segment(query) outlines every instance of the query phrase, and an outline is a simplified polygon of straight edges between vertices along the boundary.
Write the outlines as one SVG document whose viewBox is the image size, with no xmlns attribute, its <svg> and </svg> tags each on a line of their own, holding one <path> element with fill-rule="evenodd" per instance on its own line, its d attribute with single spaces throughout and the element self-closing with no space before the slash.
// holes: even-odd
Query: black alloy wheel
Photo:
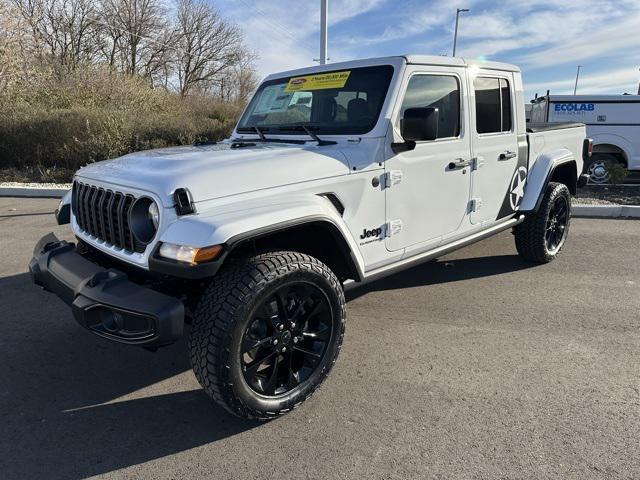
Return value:
<svg viewBox="0 0 640 480">
<path fill-rule="evenodd" d="M 244 334 L 240 351 L 243 376 L 250 388 L 260 395 L 272 397 L 287 394 L 309 379 L 321 363 L 331 339 L 333 326 L 331 308 L 326 295 L 316 286 L 306 283 L 289 283 L 281 286 L 253 312 L 252 319 Z"/>
<path fill-rule="evenodd" d="M 329 267 L 319 260 L 307 254 L 289 251 L 270 251 L 250 256 L 231 259 L 202 293 L 194 314 L 189 339 L 190 360 L 196 377 L 206 393 L 227 410 L 235 415 L 248 419 L 267 420 L 290 412 L 312 396 L 327 377 L 338 357 L 344 336 L 346 315 L 346 303 L 341 283 Z"/>
<path fill-rule="evenodd" d="M 569 210 L 566 197 L 562 196 L 555 197 L 555 199 L 549 211 L 546 227 L 545 236 L 545 242 L 547 249 L 550 254 L 556 253 L 562 246 L 566 238 L 567 227 L 569 215 Z"/>
<path fill-rule="evenodd" d="M 567 239 L 571 217 L 571 199 L 569 189 L 564 183 L 550 182 L 546 188 L 538 209 L 526 214 L 524 221 L 514 228 L 515 241 L 517 250 L 521 257 L 528 261 L 539 263 L 548 263 L 557 257 L 562 249 Z"/>
</svg>

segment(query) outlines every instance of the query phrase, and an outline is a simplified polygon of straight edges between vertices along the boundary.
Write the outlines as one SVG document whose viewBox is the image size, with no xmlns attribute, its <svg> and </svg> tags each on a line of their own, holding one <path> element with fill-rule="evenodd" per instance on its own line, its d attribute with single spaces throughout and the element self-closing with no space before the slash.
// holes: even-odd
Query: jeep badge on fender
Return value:
<svg viewBox="0 0 640 480">
<path fill-rule="evenodd" d="M 521 71 L 513 65 L 437 56 L 407 55 L 322 65 L 271 75 L 260 85 L 228 140 L 147 151 L 87 165 L 75 174 L 72 189 L 62 200 L 55 216 L 60 224 L 69 223 L 77 243 L 58 240 L 52 233 L 39 240 L 29 267 L 33 282 L 73 305 L 73 316 L 83 328 L 107 341 L 153 349 L 174 343 L 187 331 L 187 352 L 196 378 L 212 399 L 234 414 L 249 419 L 272 419 L 299 406 L 325 381 L 342 348 L 346 318 L 345 288 L 408 268 L 507 229 L 513 229 L 518 253 L 529 262 L 547 263 L 559 254 L 568 236 L 571 211 L 570 193 L 575 191 L 590 147 L 583 124 L 525 124 Z M 131 367 L 123 357 L 111 359 L 124 369 Z"/>
<path fill-rule="evenodd" d="M 371 237 L 379 237 L 382 233 L 382 228 L 378 228 L 370 230 L 368 230 L 365 228 L 360 236 L 360 239 L 363 239 Z"/>
</svg>

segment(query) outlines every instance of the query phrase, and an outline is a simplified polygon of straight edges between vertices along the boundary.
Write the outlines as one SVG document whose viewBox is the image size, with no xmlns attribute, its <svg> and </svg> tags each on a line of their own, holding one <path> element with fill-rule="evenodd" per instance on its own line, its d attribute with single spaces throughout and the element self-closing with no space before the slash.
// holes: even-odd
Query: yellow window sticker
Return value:
<svg viewBox="0 0 640 480">
<path fill-rule="evenodd" d="M 350 75 L 350 71 L 342 71 L 338 72 L 335 72 L 323 74 L 317 74 L 291 78 L 284 90 L 285 92 L 308 91 L 326 89 L 343 88 Z"/>
</svg>

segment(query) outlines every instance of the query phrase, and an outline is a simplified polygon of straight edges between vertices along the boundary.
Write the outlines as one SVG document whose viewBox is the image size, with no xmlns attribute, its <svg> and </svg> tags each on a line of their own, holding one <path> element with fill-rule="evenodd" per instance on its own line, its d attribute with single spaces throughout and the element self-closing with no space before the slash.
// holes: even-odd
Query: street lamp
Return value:
<svg viewBox="0 0 640 480">
<path fill-rule="evenodd" d="M 457 38 L 458 30 L 459 16 L 461 12 L 469 12 L 469 9 L 463 9 L 457 8 L 456 14 L 455 29 L 454 35 L 453 50 L 453 55 L 451 56 L 455 57 L 456 53 Z"/>
<path fill-rule="evenodd" d="M 582 66 L 583 65 L 578 65 L 577 68 L 576 78 L 574 88 L 574 96 L 576 95 L 577 91 L 578 82 L 580 70 Z"/>
<path fill-rule="evenodd" d="M 319 63 L 322 65 L 326 64 L 328 59 L 327 57 L 328 35 L 328 0 L 321 0 L 321 26 L 320 37 L 321 35 L 320 44 L 320 54 Z"/>
</svg>

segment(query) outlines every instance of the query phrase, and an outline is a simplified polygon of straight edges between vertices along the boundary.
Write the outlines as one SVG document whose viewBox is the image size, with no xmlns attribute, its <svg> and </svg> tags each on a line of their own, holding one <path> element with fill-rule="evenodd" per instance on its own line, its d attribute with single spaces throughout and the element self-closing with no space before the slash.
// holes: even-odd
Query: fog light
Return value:
<svg viewBox="0 0 640 480">
<path fill-rule="evenodd" d="M 217 245 L 206 247 L 195 247 L 184 245 L 179 245 L 168 243 L 162 243 L 159 252 L 160 256 L 165 258 L 187 263 L 200 263 L 215 259 L 222 249 L 222 245 Z"/>
</svg>

